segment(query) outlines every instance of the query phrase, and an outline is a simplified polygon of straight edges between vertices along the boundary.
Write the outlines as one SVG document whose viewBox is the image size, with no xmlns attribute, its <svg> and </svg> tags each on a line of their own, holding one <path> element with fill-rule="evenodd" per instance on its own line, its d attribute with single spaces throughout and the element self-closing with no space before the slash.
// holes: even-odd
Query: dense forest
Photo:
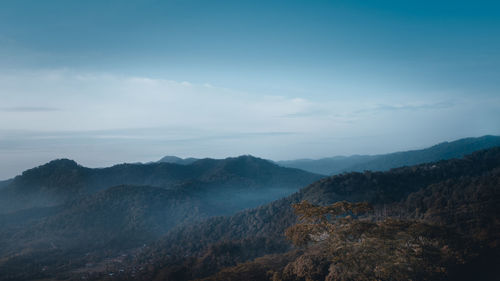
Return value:
<svg viewBox="0 0 500 281">
<path fill-rule="evenodd" d="M 28 170 L 21 175 L 7 182 L 0 192 L 0 213 L 12 212 L 37 207 L 47 207 L 59 205 L 80 199 L 111 187 L 122 185 L 149 186 L 172 190 L 183 190 L 195 196 L 204 196 L 205 202 L 210 201 L 214 204 L 228 204 L 223 196 L 236 197 L 240 199 L 237 204 L 233 204 L 232 208 L 239 209 L 257 206 L 266 201 L 268 202 L 296 191 L 301 187 L 322 177 L 296 169 L 284 168 L 280 167 L 266 160 L 250 156 L 240 156 L 221 160 L 203 159 L 189 165 L 183 165 L 167 163 L 135 164 L 121 164 L 109 168 L 93 169 L 83 167 L 71 160 L 65 159 L 55 160 L 39 167 Z"/>
<path fill-rule="evenodd" d="M 494 264 L 499 263 L 500 207 L 500 147 L 474 152 L 466 157 L 391 169 L 385 172 L 351 172 L 325 178 L 297 170 L 279 167 L 268 161 L 247 156 L 224 161 L 208 159 L 181 165 L 166 163 L 130 164 L 95 170 L 82 167 L 70 160 L 59 160 L 26 172 L 12 180 L 1 192 L 12 192 L 16 189 L 36 190 L 37 195 L 66 188 L 65 192 L 73 191 L 77 195 L 58 198 L 60 204 L 28 205 L 0 214 L 0 222 L 3 226 L 0 232 L 0 280 L 32 280 L 44 278 L 66 280 L 385 280 L 471 280 L 488 280 L 500 273 Z M 288 196 L 247 210 L 230 187 L 246 185 L 246 189 L 232 187 L 238 192 L 249 191 L 261 193 L 270 187 L 279 187 L 279 181 L 286 183 Z M 101 189 L 102 182 L 112 182 L 121 177 L 131 182 Z M 211 201 L 209 194 L 224 195 L 222 201 Z M 189 176 L 192 171 L 198 171 L 196 180 Z M 146 184 L 165 182 L 169 184 L 153 186 Z M 306 187 L 298 190 L 300 184 Z"/>
<path fill-rule="evenodd" d="M 463 1 L 223 0 L 0 0 L 0 281 L 488 281 L 500 278 L 500 0 Z"/>
<path fill-rule="evenodd" d="M 0 249 L 0 278 L 17 280 L 21 272 L 28 280 L 42 273 L 51 277 L 55 265 L 58 273 L 80 266 L 87 257 L 97 260 L 142 246 L 158 239 L 176 225 L 192 223 L 213 216 L 230 214 L 243 209 L 260 205 L 295 192 L 301 187 L 323 177 L 296 169 L 279 167 L 269 161 L 249 156 L 221 160 L 203 159 L 189 165 L 165 163 L 135 164 L 124 164 L 102 169 L 88 169 L 68 159 L 57 160 L 30 170 L 11 180 L 0 191 Z"/>
<path fill-rule="evenodd" d="M 312 204 L 326 206 L 341 201 L 366 202 L 373 206 L 371 221 L 380 229 L 402 228 L 387 238 L 398 240 L 401 231 L 410 231 L 406 237 L 422 239 L 426 238 L 411 232 L 413 228 L 436 231 L 436 240 L 429 243 L 449 247 L 454 246 L 460 255 L 455 262 L 443 265 L 443 274 L 437 277 L 433 275 L 426 277 L 432 279 L 456 276 L 459 264 L 469 266 L 474 270 L 474 261 L 486 255 L 497 256 L 498 218 L 500 150 L 495 148 L 470 155 L 464 158 L 394 169 L 388 172 L 349 173 L 324 179 L 312 184 L 294 195 L 261 207 L 228 217 L 213 218 L 198 224 L 175 229 L 158 242 L 135 256 L 134 264 L 151 269 L 143 273 L 144 279 L 187 280 L 208 278 L 218 280 L 273 280 L 268 274 L 270 270 L 277 273 L 283 280 L 337 280 L 327 278 L 332 259 L 320 244 L 309 248 L 292 247 L 285 235 L 287 229 L 299 222 L 293 210 L 293 204 L 306 200 Z M 321 262 L 326 267 L 321 278 L 300 276 L 284 278 L 279 271 L 291 266 L 295 260 L 300 266 L 310 265 L 301 271 L 316 270 Z M 408 274 L 398 280 L 408 280 Z M 366 280 L 373 280 L 374 276 L 368 276 Z M 494 268 L 489 268 L 489 272 L 494 272 Z M 387 257 L 394 256 L 387 252 Z"/>
</svg>

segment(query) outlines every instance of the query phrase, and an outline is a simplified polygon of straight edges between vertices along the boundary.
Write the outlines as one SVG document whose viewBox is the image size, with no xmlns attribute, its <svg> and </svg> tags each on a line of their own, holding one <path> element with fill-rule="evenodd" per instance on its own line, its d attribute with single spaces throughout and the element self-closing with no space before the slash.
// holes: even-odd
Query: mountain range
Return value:
<svg viewBox="0 0 500 281">
<path fill-rule="evenodd" d="M 392 274 L 403 274 L 396 280 L 472 280 L 487 280 L 500 272 L 491 264 L 499 263 L 500 211 L 500 147 L 481 150 L 465 156 L 444 160 L 452 155 L 466 155 L 471 149 L 492 146 L 498 137 L 487 136 L 437 145 L 425 150 L 391 154 L 385 159 L 433 159 L 423 164 L 398 167 L 385 171 L 346 172 L 327 177 L 293 168 L 280 167 L 271 161 L 250 156 L 221 159 L 201 159 L 186 163 L 121 164 L 107 168 L 94 169 L 83 167 L 69 159 L 60 159 L 26 171 L 13 179 L 0 184 L 0 280 L 204 280 L 356 280 L 353 274 L 367 274 L 369 280 L 375 278 L 361 269 L 379 267 Z M 355 238 L 348 250 L 363 254 L 364 258 L 356 262 L 360 267 L 344 266 L 349 260 L 345 257 L 335 263 L 335 253 L 329 252 L 331 241 L 303 246 L 293 244 L 285 234 L 302 223 L 294 211 L 294 204 L 306 202 L 322 208 L 342 201 L 365 202 L 374 208 L 364 223 L 397 233 L 398 240 L 383 239 L 397 243 L 404 237 L 413 237 L 413 229 L 420 227 L 437 234 L 423 237 L 429 240 L 424 252 L 405 267 L 387 267 L 381 262 L 398 256 L 390 248 L 407 253 L 393 245 L 374 258 L 369 250 L 374 244 L 360 245 Z M 366 241 L 381 241 L 377 235 Z M 387 162 L 395 165 L 402 162 L 396 160 Z M 404 268 L 416 268 L 411 272 Z"/>
<path fill-rule="evenodd" d="M 487 135 L 476 138 L 465 138 L 454 141 L 441 143 L 425 149 L 415 150 L 377 155 L 365 155 L 339 156 L 319 159 L 315 160 L 311 159 L 303 159 L 283 161 L 277 161 L 276 163 L 285 167 L 297 168 L 317 174 L 330 175 L 353 171 L 362 172 L 366 170 L 377 171 L 385 171 L 395 167 L 410 166 L 440 160 L 459 158 L 478 150 L 500 146 L 500 136 L 495 136 Z"/>
<path fill-rule="evenodd" d="M 138 260 L 143 266 L 151 265 L 157 270 L 153 273 L 144 271 L 144 280 L 160 276 L 166 280 L 193 280 L 199 278 L 205 278 L 231 267 L 267 255 L 286 256 L 272 259 L 286 259 L 283 267 L 301 256 L 290 252 L 295 250 L 284 237 L 285 229 L 298 222 L 291 205 L 304 200 L 315 204 L 326 205 L 345 200 L 356 202 L 364 201 L 373 204 L 378 213 L 412 218 L 425 219 L 435 223 L 440 222 L 462 233 L 470 242 L 477 241 L 479 248 L 489 244 L 498 245 L 500 234 L 500 225 L 496 219 L 500 213 L 498 205 L 500 193 L 499 171 L 500 165 L 500 147 L 472 154 L 464 159 L 456 159 L 394 169 L 387 172 L 346 173 L 319 180 L 290 196 L 255 209 L 241 212 L 232 216 L 212 218 L 195 225 L 190 225 L 175 229 L 149 248 L 145 249 Z M 234 277 L 217 278 L 213 280 L 270 280 L 246 278 L 243 270 Z M 265 264 L 261 265 L 265 272 L 270 268 Z"/>
<path fill-rule="evenodd" d="M 191 158 L 182 158 L 174 156 L 166 156 L 162 158 L 157 162 L 170 163 L 177 164 L 188 165 L 199 160 L 201 160 L 200 159 L 189 157 Z"/>
<path fill-rule="evenodd" d="M 65 159 L 55 160 L 41 166 L 26 171 L 8 182 L 0 191 L 0 213 L 10 212 L 35 207 L 45 207 L 59 205 L 100 191 L 110 187 L 122 185 L 149 186 L 172 190 L 183 190 L 193 195 L 205 196 L 205 203 L 222 204 L 230 204 L 233 208 L 240 209 L 257 206 L 267 200 L 267 202 L 298 190 L 299 188 L 322 177 L 296 169 L 280 167 L 266 160 L 250 156 L 242 156 L 223 160 L 205 159 L 199 160 L 189 165 L 165 163 L 139 164 L 121 164 L 107 168 L 93 169 L 84 167 L 71 160 Z M 237 203 L 224 201 L 228 197 L 241 198 Z"/>
<path fill-rule="evenodd" d="M 15 264 L 22 267 L 29 260 L 50 254 L 58 262 L 91 253 L 98 256 L 111 252 L 115 253 L 153 242 L 177 225 L 192 223 L 214 216 L 227 215 L 246 208 L 255 207 L 295 192 L 301 187 L 323 177 L 296 169 L 280 167 L 269 161 L 249 156 L 242 156 L 220 160 L 203 159 L 189 165 L 164 163 L 142 164 L 123 164 L 101 169 L 92 169 L 80 166 L 76 162 L 66 159 L 55 160 L 27 171 L 11 180 L 0 192 L 0 223 L 3 227 L 0 231 L 0 258 L 6 262 L 0 264 L 0 276 L 6 276 L 5 269 L 9 272 L 17 271 Z"/>
</svg>

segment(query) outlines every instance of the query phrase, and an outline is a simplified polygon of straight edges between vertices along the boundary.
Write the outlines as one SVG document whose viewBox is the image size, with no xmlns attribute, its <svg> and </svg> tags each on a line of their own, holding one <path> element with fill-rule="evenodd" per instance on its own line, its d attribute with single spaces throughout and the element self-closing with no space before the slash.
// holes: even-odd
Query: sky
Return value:
<svg viewBox="0 0 500 281">
<path fill-rule="evenodd" d="M 2 0 L 0 4 L 0 179 L 10 178 L 27 169 L 58 158 L 70 158 L 88 167 L 102 167 L 118 163 L 154 161 L 166 155 L 221 158 L 246 154 L 274 160 L 329 157 L 337 155 L 376 154 L 427 147 L 440 142 L 489 134 L 500 136 L 500 5 L 495 1 L 295 1 L 144 0 L 140 1 Z"/>
</svg>

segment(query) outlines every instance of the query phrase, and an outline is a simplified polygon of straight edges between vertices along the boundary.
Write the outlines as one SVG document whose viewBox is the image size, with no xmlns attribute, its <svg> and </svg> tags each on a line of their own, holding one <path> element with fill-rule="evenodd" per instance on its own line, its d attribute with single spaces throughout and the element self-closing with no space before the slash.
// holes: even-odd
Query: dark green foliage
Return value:
<svg viewBox="0 0 500 281">
<path fill-rule="evenodd" d="M 500 246 L 500 168 L 485 172 L 479 176 L 463 176 L 459 178 L 452 179 L 436 184 L 431 185 L 419 191 L 412 194 L 401 204 L 401 208 L 404 208 L 410 217 L 421 219 L 437 224 L 446 225 L 454 228 L 457 232 L 479 241 L 495 247 Z"/>
</svg>

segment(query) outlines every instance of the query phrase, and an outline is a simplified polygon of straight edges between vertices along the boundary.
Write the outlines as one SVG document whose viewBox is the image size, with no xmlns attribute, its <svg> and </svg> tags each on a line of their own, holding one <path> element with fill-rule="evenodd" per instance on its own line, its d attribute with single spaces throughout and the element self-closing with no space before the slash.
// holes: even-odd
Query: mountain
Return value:
<svg viewBox="0 0 500 281">
<path fill-rule="evenodd" d="M 459 158 L 397 168 L 382 172 L 351 172 L 324 178 L 297 170 L 278 167 L 269 161 L 247 156 L 219 160 L 203 159 L 186 166 L 166 163 L 147 165 L 120 165 L 103 169 L 87 169 L 67 159 L 47 164 L 53 169 L 72 172 L 59 176 L 43 169 L 27 172 L 13 181 L 26 183 L 27 190 L 34 190 L 36 175 L 45 175 L 46 180 L 39 180 L 47 190 L 82 192 L 58 205 L 18 210 L 0 215 L 0 280 L 60 279 L 65 280 L 283 280 L 356 280 L 360 273 L 368 274 L 366 280 L 374 280 L 372 268 L 380 268 L 380 274 L 387 274 L 396 280 L 489 280 L 499 272 L 494 265 L 500 262 L 500 226 L 499 222 L 500 182 L 500 148 L 490 148 Z M 321 207 L 345 200 L 352 202 L 368 202 L 373 208 L 373 213 L 358 225 L 355 221 L 343 224 L 350 232 L 345 245 L 337 245 L 332 241 L 313 243 L 309 246 L 293 245 L 284 235 L 288 228 L 301 225 L 291 205 L 305 200 Z M 224 212 L 228 208 L 235 211 L 243 205 L 236 195 L 243 191 L 251 191 L 256 197 L 270 187 L 279 188 L 299 181 L 302 175 L 319 178 L 296 192 L 281 199 L 233 214 Z M 141 179 L 145 182 L 169 182 L 164 186 L 125 184 L 100 188 L 101 184 L 115 182 L 116 177 L 136 182 L 151 171 L 161 174 Z M 364 239 L 358 232 L 367 228 L 381 230 Z M 329 245 L 349 246 L 342 251 L 331 252 Z M 85 184 L 67 187 L 64 183 L 70 182 Z M 350 254 L 339 259 L 338 253 Z M 406 279 L 404 274 L 418 274 Z M 401 264 L 400 255 L 407 259 Z M 403 244 L 415 248 L 401 248 Z M 348 215 L 345 219 L 357 219 Z"/>
<path fill-rule="evenodd" d="M 488 150 L 477 152 L 462 159 L 455 159 L 399 168 L 384 172 L 351 173 L 333 176 L 316 182 L 288 197 L 254 209 L 241 212 L 231 216 L 211 218 L 197 224 L 178 227 L 171 231 L 155 244 L 142 250 L 142 254 L 135 260 L 135 264 L 153 267 L 154 271 L 143 272 L 143 280 L 158 278 L 164 280 L 189 280 L 211 276 L 221 270 L 269 254 L 279 255 L 271 259 L 280 264 L 287 264 L 302 255 L 288 251 L 293 249 L 283 236 L 285 229 L 298 222 L 290 204 L 306 200 L 315 204 L 326 205 L 345 200 L 354 202 L 363 201 L 370 202 L 379 214 L 403 216 L 410 218 L 427 219 L 431 223 L 440 223 L 453 229 L 480 247 L 489 249 L 496 246 L 500 227 L 498 223 L 500 192 L 500 147 Z M 241 278 L 233 276 L 213 280 L 262 280 Z M 443 205 L 450 209 L 445 212 L 440 212 Z M 289 255 L 285 261 L 282 255 Z M 250 268 L 256 264 L 251 264 L 246 269 Z"/>
<path fill-rule="evenodd" d="M 11 179 L 8 180 L 0 181 L 0 189 L 1 189 L 9 184 L 11 184 L 9 183 L 13 180 Z"/>
<path fill-rule="evenodd" d="M 166 163 L 171 163 L 175 164 L 188 165 L 200 159 L 195 158 L 181 158 L 174 156 L 166 156 L 162 158 L 157 162 Z"/>
<path fill-rule="evenodd" d="M 70 160 L 65 159 L 57 160 L 27 171 L 15 178 L 7 187 L 0 191 L 4 213 L 0 213 L 0 270 L 0 276 L 15 275 L 14 280 L 32 278 L 27 276 L 38 276 L 43 269 L 44 274 L 54 273 L 54 263 L 58 264 L 57 272 L 105 259 L 109 255 L 113 255 L 152 243 L 174 227 L 198 222 L 202 219 L 220 215 L 227 215 L 243 209 L 260 205 L 290 194 L 321 177 L 301 170 L 280 167 L 269 161 L 249 156 L 241 156 L 221 160 L 203 159 L 187 165 L 165 163 L 147 164 L 124 164 L 102 169 L 85 168 Z M 32 268 L 33 272 L 24 270 L 33 259 L 43 261 Z M 12 272 L 22 272 L 26 276 L 22 278 Z"/>
<path fill-rule="evenodd" d="M 199 160 L 188 165 L 165 163 L 141 164 L 121 164 L 107 168 L 93 169 L 84 167 L 71 160 L 65 159 L 55 160 L 41 166 L 26 171 L 15 178 L 0 190 L 0 213 L 9 212 L 36 207 L 45 207 L 58 205 L 94 193 L 112 186 L 125 185 L 150 186 L 172 189 L 187 189 L 208 194 L 207 199 L 213 198 L 217 203 L 226 204 L 223 200 L 231 198 L 240 198 L 239 202 L 235 204 L 236 200 L 228 201 L 234 208 L 241 209 L 258 205 L 289 194 L 321 177 L 301 170 L 280 167 L 266 160 L 250 156 L 235 157 L 220 160 L 206 159 Z M 216 198 L 217 193 L 222 196 Z"/>
<path fill-rule="evenodd" d="M 299 247 L 286 252 L 263 256 L 257 259 L 225 268 L 201 280 L 281 280 L 285 281 L 308 280 L 392 280 L 497 280 L 500 270 L 497 265 L 500 261 L 500 208 L 498 204 L 500 197 L 500 166 L 477 175 L 467 175 L 435 183 L 411 194 L 403 201 L 381 206 L 375 205 L 377 214 L 368 220 L 354 219 L 350 222 L 342 221 L 326 239 L 304 247 Z M 347 226 L 348 233 L 344 234 Z"/>
<path fill-rule="evenodd" d="M 4 255 L 14 254 L 18 251 L 22 250 L 43 248 L 45 244 L 59 251 L 84 249 L 88 251 L 99 249 L 124 249 L 150 242 L 158 238 L 168 230 L 178 224 L 196 221 L 213 215 L 214 210 L 199 196 L 191 195 L 189 191 L 183 190 L 168 190 L 163 188 L 143 186 L 129 186 L 123 185 L 110 188 L 57 207 L 45 208 L 36 208 L 36 220 L 28 211 L 22 211 L 0 216 L 0 220 L 6 228 L 3 233 L 7 234 L 9 230 L 13 231 L 13 238 L 5 237 L 1 239 L 2 249 L 0 253 Z M 19 219 L 29 221 L 29 225 L 24 225 L 19 229 Z M 11 221 L 14 216 L 18 221 Z"/>
<path fill-rule="evenodd" d="M 379 155 L 365 155 L 339 156 L 315 160 L 309 159 L 304 159 L 284 161 L 277 161 L 279 165 L 286 167 L 296 168 L 319 174 L 329 175 L 355 171 L 362 172 L 366 170 L 377 171 L 385 171 L 395 167 L 408 166 L 424 163 L 455 158 L 459 158 L 478 150 L 500 146 L 500 136 L 485 136 L 476 138 L 466 138 L 450 142 L 441 143 L 425 149 L 401 152 Z"/>
</svg>

